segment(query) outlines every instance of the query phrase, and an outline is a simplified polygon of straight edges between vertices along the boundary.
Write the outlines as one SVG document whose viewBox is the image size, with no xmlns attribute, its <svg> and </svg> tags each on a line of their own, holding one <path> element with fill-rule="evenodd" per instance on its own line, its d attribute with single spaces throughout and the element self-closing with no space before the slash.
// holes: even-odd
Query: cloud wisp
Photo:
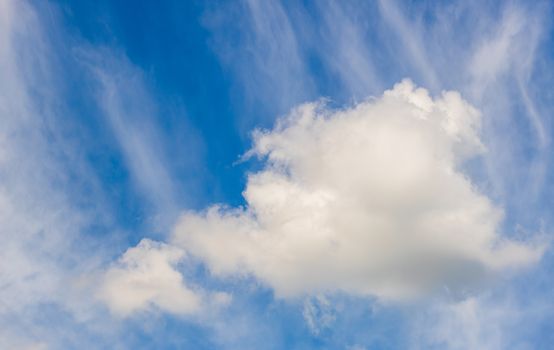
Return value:
<svg viewBox="0 0 554 350">
<path fill-rule="evenodd" d="M 52 327 L 63 323 L 63 317 L 55 318 L 53 314 L 70 313 L 77 318 L 87 316 L 91 306 L 83 302 L 89 294 L 77 286 L 79 278 L 93 270 L 104 256 L 103 250 L 92 254 L 90 248 L 103 246 L 89 235 L 93 225 L 106 227 L 110 217 L 102 195 L 98 190 L 98 181 L 86 160 L 81 148 L 71 136 L 75 131 L 65 97 L 66 82 L 59 66 L 60 57 L 55 50 L 53 32 L 33 6 L 23 1 L 1 1 L 0 6 L 0 135 L 0 237 L 2 244 L 0 259 L 0 347 L 10 349 L 37 345 L 38 349 L 49 344 L 59 343 L 72 337 L 74 329 L 70 327 Z M 45 304 L 57 311 L 45 312 Z"/>
<path fill-rule="evenodd" d="M 103 347 L 104 342 L 90 341 L 89 337 L 109 339 L 114 345 L 125 341 L 114 335 L 116 328 L 100 302 L 94 298 L 96 277 L 104 264 L 108 264 L 129 234 L 117 219 L 115 196 L 106 189 L 106 178 L 102 178 L 101 161 L 95 162 L 106 151 L 103 136 L 92 140 L 103 119 L 95 118 L 105 112 L 107 126 L 112 128 L 139 188 L 161 213 L 170 215 L 175 190 L 170 173 L 157 152 L 156 129 L 144 115 L 152 112 L 151 94 L 147 92 L 138 69 L 115 50 L 93 46 L 64 27 L 63 16 L 54 4 L 7 0 L 0 2 L 0 156 L 0 239 L 3 243 L 0 264 L 0 348 L 15 349 L 30 347 L 51 348 Z M 147 262 L 140 266 L 168 275 L 158 277 L 180 297 L 193 294 L 179 284 L 169 272 L 175 253 L 160 246 L 145 248 L 145 242 L 141 248 Z M 137 253 L 130 252 L 119 267 L 124 269 Z M 160 303 L 172 298 L 173 294 L 165 294 L 154 299 Z M 194 301 L 181 304 L 180 310 L 194 309 Z M 71 85 L 80 77 L 78 90 Z M 147 305 L 142 299 L 134 304 Z M 162 259 L 167 255 L 168 262 L 165 266 Z"/>
</svg>

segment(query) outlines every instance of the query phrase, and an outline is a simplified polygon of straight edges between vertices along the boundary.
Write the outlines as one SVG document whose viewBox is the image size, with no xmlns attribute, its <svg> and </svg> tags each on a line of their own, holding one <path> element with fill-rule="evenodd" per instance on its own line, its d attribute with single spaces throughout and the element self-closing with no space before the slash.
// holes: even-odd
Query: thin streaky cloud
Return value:
<svg viewBox="0 0 554 350">
<path fill-rule="evenodd" d="M 410 58 L 409 61 L 416 65 L 418 71 L 422 73 L 427 86 L 435 91 L 440 88 L 439 81 L 433 68 L 429 63 L 430 61 L 426 54 L 427 49 L 416 25 L 409 22 L 404 16 L 394 1 L 389 1 L 379 0 L 379 9 L 385 21 L 401 41 Z"/>
</svg>

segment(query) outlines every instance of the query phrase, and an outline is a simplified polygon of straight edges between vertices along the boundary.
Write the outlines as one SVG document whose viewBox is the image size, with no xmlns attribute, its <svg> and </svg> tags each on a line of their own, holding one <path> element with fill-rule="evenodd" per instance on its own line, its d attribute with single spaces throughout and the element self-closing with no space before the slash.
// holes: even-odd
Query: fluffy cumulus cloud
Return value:
<svg viewBox="0 0 554 350">
<path fill-rule="evenodd" d="M 278 297 L 291 297 L 318 292 L 341 292 L 384 299 L 401 299 L 421 296 L 443 288 L 459 290 L 476 284 L 490 274 L 503 269 L 520 267 L 539 259 L 542 251 L 540 244 L 507 240 L 498 230 L 504 214 L 471 181 L 462 171 L 464 162 L 486 151 L 479 137 L 481 114 L 452 90 L 432 99 L 424 88 L 416 88 L 410 80 L 404 80 L 381 96 L 342 110 L 330 110 L 320 103 L 305 104 L 297 108 L 286 118 L 279 121 L 272 131 L 256 131 L 253 149 L 247 155 L 262 157 L 265 162 L 262 170 L 249 175 L 244 194 L 246 205 L 238 208 L 214 206 L 201 213 L 191 212 L 184 214 L 174 232 L 172 242 L 203 261 L 215 276 L 252 275 L 275 290 Z"/>
<path fill-rule="evenodd" d="M 156 308 L 176 314 L 187 314 L 196 312 L 199 308 L 201 303 L 200 295 L 185 285 L 181 273 L 175 269 L 175 264 L 182 258 L 184 253 L 181 249 L 147 239 L 143 239 L 136 247 L 128 249 L 115 265 L 106 272 L 103 283 L 98 295 L 108 306 L 112 312 L 121 316 L 127 316 L 136 311 Z"/>
</svg>

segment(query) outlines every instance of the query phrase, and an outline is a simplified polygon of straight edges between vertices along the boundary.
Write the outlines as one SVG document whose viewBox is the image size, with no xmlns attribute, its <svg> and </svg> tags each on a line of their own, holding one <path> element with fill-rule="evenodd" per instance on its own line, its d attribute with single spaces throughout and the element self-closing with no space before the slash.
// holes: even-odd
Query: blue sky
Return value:
<svg viewBox="0 0 554 350">
<path fill-rule="evenodd" d="M 0 307 L 0 349 L 545 349 L 554 341 L 553 256 L 554 175 L 552 169 L 554 55 L 553 6 L 549 1 L 172 1 L 68 1 L 0 0 Z"/>
</svg>

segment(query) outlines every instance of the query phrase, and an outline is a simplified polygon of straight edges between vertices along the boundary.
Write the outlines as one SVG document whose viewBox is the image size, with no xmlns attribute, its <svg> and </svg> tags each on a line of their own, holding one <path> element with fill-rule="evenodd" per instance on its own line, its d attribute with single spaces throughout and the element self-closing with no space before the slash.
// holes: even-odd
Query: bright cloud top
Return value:
<svg viewBox="0 0 554 350">
<path fill-rule="evenodd" d="M 301 105 L 271 131 L 255 133 L 255 144 L 249 154 L 266 158 L 263 170 L 249 176 L 244 195 L 247 203 L 244 208 L 211 207 L 203 213 L 189 212 L 183 216 L 173 235 L 173 243 L 205 262 L 215 276 L 252 275 L 274 289 L 279 297 L 290 297 L 310 293 L 340 291 L 357 295 L 368 295 L 389 299 L 418 297 L 444 287 L 454 290 L 473 285 L 490 273 L 503 269 L 523 266 L 540 258 L 542 248 L 538 245 L 507 240 L 497 232 L 503 213 L 459 170 L 463 162 L 485 151 L 479 137 L 480 114 L 456 92 L 446 92 L 433 100 L 425 89 L 415 87 L 411 81 L 405 80 L 379 97 L 343 110 L 333 111 L 318 103 Z"/>
</svg>

